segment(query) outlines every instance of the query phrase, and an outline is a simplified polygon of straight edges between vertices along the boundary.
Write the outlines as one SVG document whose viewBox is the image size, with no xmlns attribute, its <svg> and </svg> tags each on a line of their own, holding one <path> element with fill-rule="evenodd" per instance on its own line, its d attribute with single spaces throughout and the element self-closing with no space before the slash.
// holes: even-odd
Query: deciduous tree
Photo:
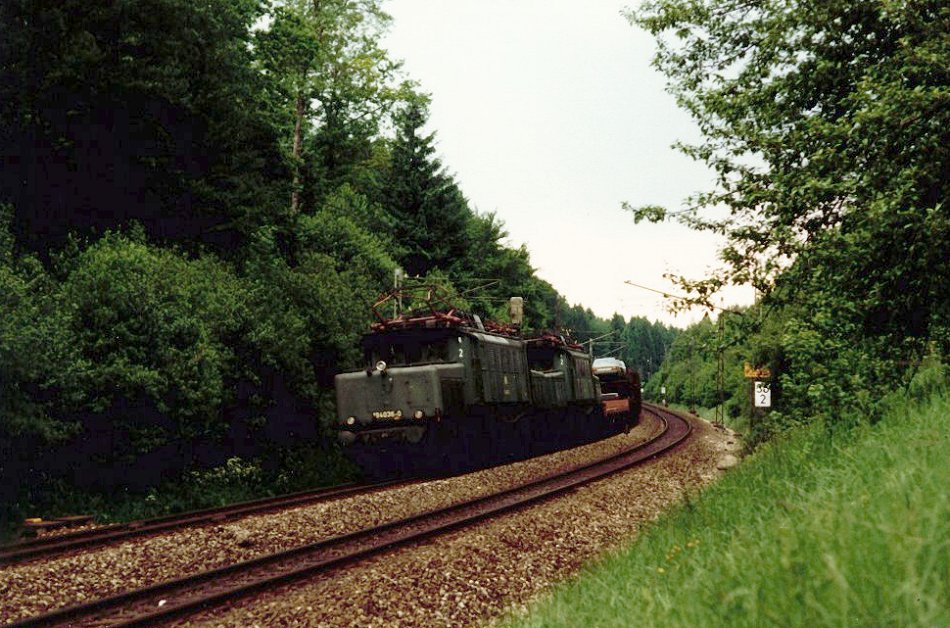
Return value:
<svg viewBox="0 0 950 628">
<path fill-rule="evenodd" d="M 655 64 L 668 77 L 670 89 L 698 123 L 705 139 L 700 144 L 681 147 L 688 154 L 709 164 L 719 176 L 716 188 L 692 197 L 683 218 L 693 226 L 724 234 L 723 272 L 690 285 L 702 297 L 727 281 L 751 283 L 768 296 L 768 303 L 793 304 L 800 319 L 793 320 L 794 335 L 816 333 L 815 351 L 794 351 L 801 360 L 822 360 L 821 351 L 862 349 L 862 355 L 902 360 L 915 359 L 931 339 L 950 349 L 950 254 L 950 6 L 939 0 L 873 0 L 855 3 L 831 1 L 657 0 L 645 3 L 629 17 L 655 35 L 660 45 Z M 881 378 L 869 372 L 858 375 L 852 354 L 837 380 L 846 387 Z M 730 213 L 724 220 L 709 220 L 698 210 L 725 207 Z M 665 214 L 654 206 L 636 210 L 638 218 L 655 219 Z M 810 385 L 802 381 L 802 399 Z"/>
<path fill-rule="evenodd" d="M 132 0 L 116 3 L 93 3 L 77 1 L 11 0 L 0 4 L 0 202 L 9 202 L 15 209 L 14 229 L 19 240 L 45 255 L 48 247 L 61 244 L 70 230 L 99 233 L 134 219 L 143 224 L 151 237 L 187 241 L 197 239 L 229 248 L 268 209 L 273 182 L 283 179 L 275 135 L 262 111 L 261 84 L 251 62 L 250 28 L 263 12 L 259 0 L 211 0 L 199 3 L 176 0 Z"/>
</svg>

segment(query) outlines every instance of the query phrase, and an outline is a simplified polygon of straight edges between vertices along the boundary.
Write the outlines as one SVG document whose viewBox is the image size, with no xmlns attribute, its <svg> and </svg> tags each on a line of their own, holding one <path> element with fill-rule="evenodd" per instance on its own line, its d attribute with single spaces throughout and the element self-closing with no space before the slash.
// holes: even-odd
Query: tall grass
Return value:
<svg viewBox="0 0 950 628">
<path fill-rule="evenodd" d="M 527 617 L 509 619 L 510 623 L 528 626 L 950 626 L 950 397 L 945 393 L 919 408 L 908 402 L 877 424 L 835 434 L 817 424 L 765 445 L 721 481 L 658 522 L 632 546 L 609 557 L 540 602 Z"/>
</svg>

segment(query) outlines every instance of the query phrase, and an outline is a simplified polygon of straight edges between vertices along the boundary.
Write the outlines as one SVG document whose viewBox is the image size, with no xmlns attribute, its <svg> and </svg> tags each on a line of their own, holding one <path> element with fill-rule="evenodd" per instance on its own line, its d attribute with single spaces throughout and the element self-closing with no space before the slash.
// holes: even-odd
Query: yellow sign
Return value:
<svg viewBox="0 0 950 628">
<path fill-rule="evenodd" d="M 771 379 L 771 372 L 769 368 L 765 367 L 754 368 L 748 363 L 744 363 L 744 377 L 750 379 Z"/>
</svg>

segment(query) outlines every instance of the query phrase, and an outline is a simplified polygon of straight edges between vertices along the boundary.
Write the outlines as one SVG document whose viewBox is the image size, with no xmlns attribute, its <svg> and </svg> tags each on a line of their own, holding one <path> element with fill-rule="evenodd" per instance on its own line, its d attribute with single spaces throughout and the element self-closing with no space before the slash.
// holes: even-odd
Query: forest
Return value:
<svg viewBox="0 0 950 628">
<path fill-rule="evenodd" d="M 752 429 L 750 443 L 762 442 L 797 425 L 816 422 L 833 428 L 878 422 L 895 394 L 907 391 L 924 366 L 931 388 L 947 380 L 950 328 L 950 7 L 939 1 L 760 4 L 743 1 L 654 0 L 626 13 L 630 21 L 655 36 L 658 49 L 654 62 L 680 104 L 700 126 L 703 140 L 679 148 L 717 173 L 716 185 L 685 200 L 685 208 L 627 205 L 635 221 L 674 219 L 725 238 L 720 269 L 706 277 L 678 279 L 690 296 L 681 306 L 697 304 L 713 310 L 717 322 L 705 320 L 679 335 L 661 372 L 646 386 L 656 399 L 664 385 L 677 403 L 710 407 L 725 402 L 726 416 L 748 420 L 748 382 L 742 379 L 744 364 L 770 371 L 773 406 Z M 753 285 L 760 296 L 755 306 L 716 312 L 710 297 L 728 283 Z M 713 208 L 727 211 L 721 219 L 709 219 Z M 717 383 L 718 361 L 725 362 L 724 377 Z"/>
<path fill-rule="evenodd" d="M 358 364 L 358 341 L 370 320 L 370 306 L 401 269 L 411 282 L 437 285 L 456 306 L 503 321 L 509 296 L 525 298 L 527 326 L 568 330 L 597 356 L 619 356 L 644 376 L 646 396 L 694 407 L 720 408 L 726 421 L 747 430 L 750 447 L 807 422 L 834 428 L 878 421 L 895 391 L 908 390 L 923 369 L 944 382 L 950 342 L 950 62 L 950 9 L 937 0 L 791 3 L 788 9 L 743 1 L 651 0 L 624 15 L 657 39 L 656 65 L 677 101 L 697 122 L 703 139 L 679 148 L 715 172 L 716 185 L 685 199 L 682 209 L 626 204 L 632 222 L 673 219 L 722 237 L 721 267 L 705 277 L 677 277 L 684 295 L 674 306 L 707 308 L 711 315 L 684 332 L 637 316 L 605 319 L 566 299 L 534 270 L 526 246 L 511 245 L 501 219 L 474 207 L 437 153 L 435 132 L 428 126 L 429 97 L 381 44 L 389 21 L 380 0 L 129 0 L 119 3 L 7 0 L 0 4 L 0 483 L 0 527 L 37 511 L 68 514 L 93 508 L 107 517 L 142 516 L 346 480 L 354 476 L 328 439 L 334 374 Z M 752 424 L 743 365 L 769 370 L 773 405 Z M 726 284 L 752 284 L 760 297 L 752 306 L 717 310 L 713 297 Z"/>
<path fill-rule="evenodd" d="M 0 525 L 40 512 L 65 514 L 94 509 L 103 517 L 142 516 L 340 481 L 354 476 L 327 437 L 332 413 L 334 374 L 358 364 L 358 340 L 370 321 L 370 304 L 392 284 L 397 267 L 413 282 L 438 285 L 454 305 L 503 320 L 508 297 L 523 296 L 529 327 L 567 329 L 599 355 L 619 355 L 648 375 L 658 368 L 677 330 L 642 318 L 602 320 L 581 305 L 569 305 L 551 284 L 537 276 L 525 247 L 509 245 L 503 223 L 493 214 L 477 212 L 436 154 L 434 132 L 427 130 L 428 97 L 380 44 L 389 20 L 377 0 L 260 1 L 256 0 L 130 0 L 119 3 L 13 0 L 0 3 L 0 390 Z"/>
</svg>

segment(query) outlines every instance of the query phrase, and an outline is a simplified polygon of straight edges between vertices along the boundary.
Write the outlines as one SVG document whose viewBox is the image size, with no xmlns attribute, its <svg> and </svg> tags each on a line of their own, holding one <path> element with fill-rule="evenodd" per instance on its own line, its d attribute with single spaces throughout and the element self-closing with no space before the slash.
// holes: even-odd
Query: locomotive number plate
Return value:
<svg viewBox="0 0 950 628">
<path fill-rule="evenodd" d="M 382 410 L 372 412 L 373 419 L 400 419 L 402 416 L 402 410 Z"/>
</svg>

